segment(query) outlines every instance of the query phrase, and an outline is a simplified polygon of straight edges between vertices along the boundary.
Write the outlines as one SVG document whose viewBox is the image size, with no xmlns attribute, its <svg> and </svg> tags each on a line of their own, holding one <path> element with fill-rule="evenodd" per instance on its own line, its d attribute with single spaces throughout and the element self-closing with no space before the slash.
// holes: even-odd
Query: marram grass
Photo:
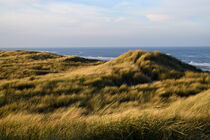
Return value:
<svg viewBox="0 0 210 140">
<path fill-rule="evenodd" d="M 193 140 L 195 139 L 210 140 L 210 74 L 180 61 L 175 58 L 166 55 L 159 52 L 148 52 L 137 50 L 126 53 L 120 56 L 114 60 L 106 62 L 102 61 L 85 59 L 78 57 L 66 57 L 50 53 L 27 51 L 0 51 L 0 136 L 0 140 L 20 139 L 21 140 L 36 139 L 45 140 L 87 140 L 96 140 L 100 139 L 105 140 L 171 140 L 188 139 Z"/>
</svg>

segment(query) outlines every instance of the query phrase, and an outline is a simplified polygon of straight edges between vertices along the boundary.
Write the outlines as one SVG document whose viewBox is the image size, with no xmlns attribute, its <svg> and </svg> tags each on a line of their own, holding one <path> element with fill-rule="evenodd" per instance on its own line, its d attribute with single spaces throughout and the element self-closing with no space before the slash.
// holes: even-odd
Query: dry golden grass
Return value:
<svg viewBox="0 0 210 140">
<path fill-rule="evenodd" d="M 138 50 L 125 53 L 114 60 L 107 62 L 86 59 L 78 57 L 66 57 L 49 53 L 26 51 L 0 51 L 0 111 L 0 139 L 87 139 L 149 139 L 209 139 L 210 129 L 210 90 L 210 73 L 205 73 L 194 67 L 184 63 L 174 58 L 158 52 L 148 52 Z"/>
</svg>

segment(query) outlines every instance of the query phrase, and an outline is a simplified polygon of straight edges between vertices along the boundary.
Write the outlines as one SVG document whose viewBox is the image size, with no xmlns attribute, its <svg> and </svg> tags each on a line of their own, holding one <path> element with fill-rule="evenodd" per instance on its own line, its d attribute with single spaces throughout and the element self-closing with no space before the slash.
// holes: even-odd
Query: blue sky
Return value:
<svg viewBox="0 0 210 140">
<path fill-rule="evenodd" d="M 210 46 L 210 0 L 105 0 L 24 0 L 0 0 L 0 48 L 19 47 L 106 47 L 147 46 Z"/>
</svg>

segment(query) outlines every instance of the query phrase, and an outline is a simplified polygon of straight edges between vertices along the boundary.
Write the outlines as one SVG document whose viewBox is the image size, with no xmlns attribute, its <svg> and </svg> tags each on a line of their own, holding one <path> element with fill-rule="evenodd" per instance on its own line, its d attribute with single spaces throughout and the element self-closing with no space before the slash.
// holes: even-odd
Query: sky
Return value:
<svg viewBox="0 0 210 140">
<path fill-rule="evenodd" d="M 27 48 L 42 47 L 126 47 L 169 46 L 210 46 L 210 0 L 0 0 L 0 48 L 4 48 L 23 47 Z"/>
</svg>

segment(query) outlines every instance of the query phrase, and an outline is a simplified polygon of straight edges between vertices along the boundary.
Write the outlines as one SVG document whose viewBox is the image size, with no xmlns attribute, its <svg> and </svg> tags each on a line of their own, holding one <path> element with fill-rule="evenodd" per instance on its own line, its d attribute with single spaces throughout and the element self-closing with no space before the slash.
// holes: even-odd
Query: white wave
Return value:
<svg viewBox="0 0 210 140">
<path fill-rule="evenodd" d="M 193 65 L 202 69 L 202 70 L 209 71 L 210 71 L 210 63 L 200 63 L 192 61 L 188 63 L 192 65 Z"/>
<path fill-rule="evenodd" d="M 83 54 L 83 52 L 81 51 L 79 51 L 79 54 Z"/>
<path fill-rule="evenodd" d="M 115 59 L 115 57 L 105 57 L 99 56 L 95 57 L 91 56 L 80 56 L 82 57 L 90 59 L 92 59 L 105 60 L 106 61 Z"/>
<path fill-rule="evenodd" d="M 210 67 L 210 63 L 200 63 L 191 61 L 189 64 L 193 65 L 202 66 L 206 66 Z"/>
<path fill-rule="evenodd" d="M 199 56 L 193 55 L 187 55 L 187 57 L 194 58 L 198 57 Z"/>
</svg>

